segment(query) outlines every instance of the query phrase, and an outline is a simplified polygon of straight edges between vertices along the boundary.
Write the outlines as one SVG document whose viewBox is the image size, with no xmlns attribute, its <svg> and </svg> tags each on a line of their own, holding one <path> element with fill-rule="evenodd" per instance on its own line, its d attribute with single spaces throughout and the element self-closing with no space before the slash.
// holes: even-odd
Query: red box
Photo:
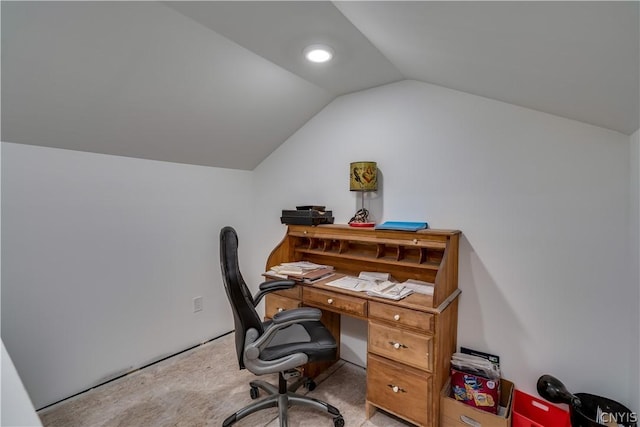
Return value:
<svg viewBox="0 0 640 427">
<path fill-rule="evenodd" d="M 569 411 L 565 411 L 550 403 L 527 394 L 519 390 L 515 390 L 512 423 L 512 427 L 571 427 Z"/>
</svg>

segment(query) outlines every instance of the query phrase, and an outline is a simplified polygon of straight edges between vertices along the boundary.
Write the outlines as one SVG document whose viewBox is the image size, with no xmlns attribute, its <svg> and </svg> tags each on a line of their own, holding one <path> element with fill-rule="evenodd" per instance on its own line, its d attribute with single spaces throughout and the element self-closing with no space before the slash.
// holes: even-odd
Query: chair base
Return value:
<svg viewBox="0 0 640 427">
<path fill-rule="evenodd" d="M 295 393 L 295 390 L 305 383 L 304 379 L 298 380 L 289 387 L 286 387 L 286 382 L 280 373 L 280 389 L 273 385 L 264 381 L 258 380 L 250 382 L 252 399 L 257 397 L 257 392 L 252 391 L 260 388 L 266 392 L 268 396 L 241 409 L 224 420 L 223 427 L 228 427 L 245 417 L 266 408 L 278 407 L 279 413 L 280 427 L 288 427 L 288 408 L 292 405 L 300 405 L 314 408 L 330 414 L 334 416 L 333 421 L 335 427 L 344 427 L 344 419 L 337 408 L 323 401 Z"/>
</svg>

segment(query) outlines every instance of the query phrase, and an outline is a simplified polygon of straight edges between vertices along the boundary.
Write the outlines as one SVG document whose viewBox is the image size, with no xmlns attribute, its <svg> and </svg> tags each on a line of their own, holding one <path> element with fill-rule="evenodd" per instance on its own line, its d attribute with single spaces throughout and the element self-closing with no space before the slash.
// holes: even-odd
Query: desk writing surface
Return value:
<svg viewBox="0 0 640 427">
<path fill-rule="evenodd" d="M 306 284 L 300 283 L 299 285 L 303 287 L 308 287 L 338 294 L 348 295 L 349 296 L 393 305 L 406 308 L 427 312 L 437 312 L 437 308 L 432 308 L 432 296 L 418 293 L 414 293 L 398 301 L 371 296 L 364 292 L 350 290 L 328 285 L 327 283 L 338 279 L 347 275 L 342 273 L 337 273 L 332 276 L 312 284 Z"/>
<path fill-rule="evenodd" d="M 299 281 L 297 285 L 301 287 L 306 287 L 346 295 L 351 297 L 360 298 L 370 301 L 375 301 L 400 307 L 410 309 L 431 313 L 436 313 L 441 311 L 447 304 L 443 306 L 432 308 L 433 302 L 433 296 L 415 292 L 412 294 L 400 300 L 394 300 L 372 296 L 362 291 L 355 291 L 326 284 L 342 277 L 348 276 L 348 274 L 340 273 L 336 272 L 334 275 L 311 284 L 306 284 Z M 287 291 L 278 291 L 275 293 L 287 296 Z M 454 298 L 461 293 L 458 290 L 450 296 Z M 280 279 L 275 277 L 272 279 Z"/>
</svg>

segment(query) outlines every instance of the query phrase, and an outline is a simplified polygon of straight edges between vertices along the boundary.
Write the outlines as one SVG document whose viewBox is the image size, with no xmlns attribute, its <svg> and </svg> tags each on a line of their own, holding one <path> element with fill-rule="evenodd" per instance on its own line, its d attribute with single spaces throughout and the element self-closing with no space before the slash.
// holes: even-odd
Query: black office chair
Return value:
<svg viewBox="0 0 640 427">
<path fill-rule="evenodd" d="M 240 272 L 237 253 L 238 243 L 237 235 L 233 227 L 224 227 L 220 233 L 220 253 L 223 281 L 234 315 L 236 350 L 240 369 L 246 369 L 257 375 L 279 373 L 279 383 L 277 387 L 264 381 L 250 381 L 250 397 L 256 399 L 261 389 L 267 392 L 268 396 L 247 406 L 228 417 L 223 423 L 223 427 L 231 426 L 237 421 L 257 411 L 272 407 L 278 407 L 281 427 L 288 427 L 288 406 L 294 404 L 309 406 L 332 414 L 334 427 L 344 427 L 344 420 L 338 409 L 331 405 L 322 401 L 294 393 L 302 385 L 307 385 L 311 391 L 316 385 L 308 379 L 300 378 L 288 387 L 287 380 L 301 375 L 295 368 L 312 361 L 326 361 L 335 359 L 337 354 L 337 344 L 330 332 L 320 323 L 321 311 L 314 308 L 299 308 L 276 313 L 271 321 L 262 322 L 255 309 L 262 297 L 272 291 L 292 288 L 296 283 L 289 280 L 265 282 L 259 286 L 259 291 L 253 298 Z"/>
</svg>

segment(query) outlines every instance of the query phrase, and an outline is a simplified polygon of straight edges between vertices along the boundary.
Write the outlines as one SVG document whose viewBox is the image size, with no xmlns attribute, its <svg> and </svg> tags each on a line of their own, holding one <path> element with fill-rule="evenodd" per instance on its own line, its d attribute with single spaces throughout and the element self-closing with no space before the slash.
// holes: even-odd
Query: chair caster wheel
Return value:
<svg viewBox="0 0 640 427">
<path fill-rule="evenodd" d="M 307 388 L 308 391 L 312 391 L 316 388 L 317 384 L 311 379 L 304 381 L 304 387 Z"/>
<path fill-rule="evenodd" d="M 250 390 L 250 396 L 253 400 L 258 398 L 259 396 L 259 389 L 256 387 L 251 387 Z"/>
<path fill-rule="evenodd" d="M 333 419 L 334 427 L 343 427 L 345 426 L 345 422 L 343 417 L 341 415 L 337 417 L 336 417 Z"/>
</svg>

